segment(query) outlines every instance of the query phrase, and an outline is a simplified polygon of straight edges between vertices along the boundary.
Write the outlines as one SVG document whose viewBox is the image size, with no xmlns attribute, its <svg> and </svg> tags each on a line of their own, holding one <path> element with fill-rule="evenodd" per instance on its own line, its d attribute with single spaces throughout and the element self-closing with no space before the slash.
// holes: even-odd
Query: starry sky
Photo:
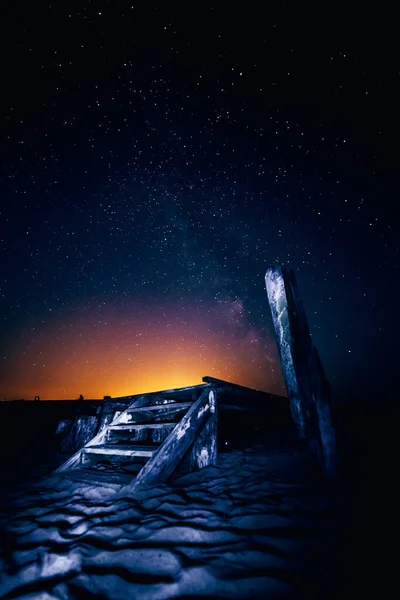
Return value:
<svg viewBox="0 0 400 600">
<path fill-rule="evenodd" d="M 277 262 L 295 269 L 311 329 L 336 399 L 362 394 L 389 394 L 395 389 L 399 246 L 398 239 L 398 117 L 400 72 L 392 17 L 348 9 L 345 13 L 329 3 L 309 11 L 283 2 L 267 3 L 267 8 L 199 3 L 137 3 L 118 1 L 40 2 L 1 2 L 0 16 L 2 54 L 0 136 L 0 398 L 103 398 L 199 383 L 205 374 L 279 394 L 285 393 L 264 283 L 266 269 Z"/>
</svg>

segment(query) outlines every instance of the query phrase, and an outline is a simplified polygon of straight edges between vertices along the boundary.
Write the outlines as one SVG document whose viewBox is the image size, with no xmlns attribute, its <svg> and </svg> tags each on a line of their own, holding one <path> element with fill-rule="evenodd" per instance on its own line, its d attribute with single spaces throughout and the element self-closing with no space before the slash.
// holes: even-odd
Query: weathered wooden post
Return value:
<svg viewBox="0 0 400 600">
<path fill-rule="evenodd" d="M 216 390 L 212 390 L 208 393 L 209 413 L 210 413 L 208 419 L 195 440 L 191 449 L 189 459 L 189 472 L 192 472 L 203 467 L 216 464 L 217 458 L 217 429 L 218 431 L 217 424 L 218 414 L 217 407 Z"/>
<path fill-rule="evenodd" d="M 311 448 L 317 455 L 328 475 L 334 478 L 337 474 L 337 452 L 335 431 L 332 422 L 332 408 L 330 387 L 317 351 L 312 341 L 303 304 L 299 296 L 295 275 L 293 271 L 280 266 L 275 266 L 267 270 L 265 279 L 267 293 L 273 321 L 280 359 L 291 409 L 292 416 L 297 427 L 300 438 L 305 439 Z"/>
</svg>

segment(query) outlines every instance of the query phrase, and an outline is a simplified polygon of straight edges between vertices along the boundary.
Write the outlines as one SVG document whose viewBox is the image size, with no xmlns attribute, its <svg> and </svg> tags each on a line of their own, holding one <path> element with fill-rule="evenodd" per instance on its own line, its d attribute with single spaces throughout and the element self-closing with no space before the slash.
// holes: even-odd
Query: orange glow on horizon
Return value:
<svg viewBox="0 0 400 600">
<path fill-rule="evenodd" d="M 275 344 L 253 330 L 237 324 L 237 311 L 235 307 L 232 321 L 232 311 L 221 311 L 217 314 L 200 314 L 195 310 L 177 319 L 176 309 L 126 309 L 110 316 L 110 311 L 105 308 L 87 312 L 77 311 L 67 317 L 54 316 L 27 333 L 23 331 L 11 348 L 7 371 L 2 375 L 0 383 L 0 398 L 12 399 L 23 398 L 32 400 L 36 394 L 42 399 L 76 399 L 81 394 L 86 398 L 116 397 L 199 384 L 203 376 L 207 375 L 286 396 Z"/>
</svg>

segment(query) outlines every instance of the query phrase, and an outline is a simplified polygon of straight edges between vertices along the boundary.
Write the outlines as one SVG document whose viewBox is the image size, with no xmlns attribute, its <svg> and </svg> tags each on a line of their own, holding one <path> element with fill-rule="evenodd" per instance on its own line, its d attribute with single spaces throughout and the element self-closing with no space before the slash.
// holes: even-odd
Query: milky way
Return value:
<svg viewBox="0 0 400 600">
<path fill-rule="evenodd" d="M 0 398 L 63 398 L 115 396 L 200 382 L 202 375 L 212 375 L 276 393 L 284 393 L 264 284 L 265 269 L 280 262 L 296 270 L 311 329 L 334 388 L 340 393 L 370 375 L 366 388 L 389 380 L 395 353 L 379 351 L 392 342 L 389 275 L 399 267 L 394 215 L 394 163 L 389 150 L 395 101 L 395 71 L 389 57 L 383 64 L 373 58 L 368 39 L 355 38 L 352 23 L 338 23 L 340 36 L 325 13 L 308 19 L 280 8 L 265 21 L 256 15 L 205 9 L 137 8 L 128 3 L 81 3 L 75 6 L 45 6 L 18 13 L 11 5 L 3 7 L 8 60 L 2 77 L 5 82 L 1 117 L 1 331 Z"/>
</svg>

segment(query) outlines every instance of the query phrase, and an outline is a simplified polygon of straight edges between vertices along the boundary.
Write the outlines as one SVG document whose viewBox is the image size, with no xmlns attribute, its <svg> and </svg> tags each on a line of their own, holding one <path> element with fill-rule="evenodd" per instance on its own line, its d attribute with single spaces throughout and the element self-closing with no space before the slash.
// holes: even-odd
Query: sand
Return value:
<svg viewBox="0 0 400 600">
<path fill-rule="evenodd" d="M 321 476 L 318 467 L 304 449 L 290 444 L 269 443 L 221 454 L 216 465 L 179 478 L 169 485 L 163 485 L 131 495 L 118 485 L 90 486 L 57 476 L 19 486 L 3 498 L 0 519 L 2 534 L 0 561 L 0 595 L 3 600 L 10 598 L 51 599 L 89 598 L 155 600 L 174 598 L 334 598 L 335 583 L 339 575 L 335 551 L 340 526 L 335 496 Z"/>
</svg>

